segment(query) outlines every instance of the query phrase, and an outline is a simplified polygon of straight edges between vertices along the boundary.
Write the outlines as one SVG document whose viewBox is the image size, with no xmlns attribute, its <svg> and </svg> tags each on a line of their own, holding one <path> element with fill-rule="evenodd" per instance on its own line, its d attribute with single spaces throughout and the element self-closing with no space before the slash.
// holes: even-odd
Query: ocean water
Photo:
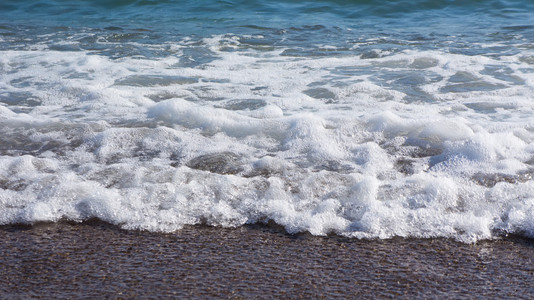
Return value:
<svg viewBox="0 0 534 300">
<path fill-rule="evenodd" d="M 534 238 L 534 1 L 371 1 L 357 0 L 269 1 L 132 1 L 3 0 L 0 4 L 0 224 L 82 221 L 95 218 L 127 229 L 172 232 L 193 224 L 232 227 L 258 223 L 280 224 L 288 233 L 334 234 L 353 238 L 441 237 L 470 242 L 512 234 Z"/>
</svg>

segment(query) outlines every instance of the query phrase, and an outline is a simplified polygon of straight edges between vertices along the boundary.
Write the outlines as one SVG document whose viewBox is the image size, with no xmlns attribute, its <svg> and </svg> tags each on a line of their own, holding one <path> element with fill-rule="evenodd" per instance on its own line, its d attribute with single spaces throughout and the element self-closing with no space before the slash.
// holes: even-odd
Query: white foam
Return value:
<svg viewBox="0 0 534 300">
<path fill-rule="evenodd" d="M 0 224 L 69 220 L 80 221 L 95 217 L 131 230 L 175 231 L 190 223 L 232 227 L 249 223 L 275 221 L 292 233 L 306 231 L 316 235 L 337 234 L 359 238 L 424 237 L 446 237 L 468 242 L 491 238 L 503 232 L 534 236 L 533 134 L 533 76 L 521 58 L 528 52 L 501 58 L 430 51 L 407 51 L 363 60 L 359 55 L 340 57 L 291 57 L 282 55 L 284 48 L 256 50 L 242 47 L 239 36 L 224 35 L 198 41 L 184 40 L 173 47 L 175 55 L 156 59 L 124 58 L 119 60 L 84 52 L 24 51 L 2 51 L 0 58 L 1 99 L 21 98 L 20 103 L 2 100 L 0 122 L 4 129 L 0 150 Z M 198 48 L 199 42 L 213 53 L 214 59 L 198 67 L 181 66 L 179 53 L 192 45 Z M 423 96 L 396 85 L 394 75 L 424 77 L 417 85 Z M 510 78 L 492 73 L 491 68 L 503 69 Z"/>
</svg>

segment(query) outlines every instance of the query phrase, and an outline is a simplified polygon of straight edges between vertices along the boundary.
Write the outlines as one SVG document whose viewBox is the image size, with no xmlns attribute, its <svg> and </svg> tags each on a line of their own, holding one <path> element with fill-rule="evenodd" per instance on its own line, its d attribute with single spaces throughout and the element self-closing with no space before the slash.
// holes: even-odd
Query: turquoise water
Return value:
<svg viewBox="0 0 534 300">
<path fill-rule="evenodd" d="M 364 1 L 15 1 L 7 0 L 0 3 L 1 33 L 4 39 L 1 48 L 17 48 L 36 43 L 53 43 L 63 39 L 74 39 L 79 41 L 79 47 L 84 49 L 95 45 L 80 40 L 85 35 L 95 34 L 116 43 L 137 42 L 152 44 L 173 41 L 186 36 L 206 37 L 215 34 L 262 34 L 268 38 L 260 43 L 275 46 L 297 45 L 311 49 L 319 42 L 348 47 L 361 40 L 379 36 L 383 39 L 391 39 L 392 45 L 382 45 L 401 49 L 412 45 L 418 48 L 433 48 L 454 47 L 469 51 L 477 51 L 477 42 L 504 42 L 512 44 L 516 35 L 533 40 L 534 1 L 388 1 L 384 2 Z"/>
<path fill-rule="evenodd" d="M 227 227 L 274 222 L 291 233 L 306 231 L 316 235 L 336 234 L 359 238 L 422 237 L 447 237 L 469 242 L 511 234 L 534 236 L 534 1 L 242 1 L 5 1 L 0 2 L 0 149 L 0 224 L 90 220 L 95 218 L 129 229 L 172 232 L 186 225 L 201 224 Z"/>
</svg>

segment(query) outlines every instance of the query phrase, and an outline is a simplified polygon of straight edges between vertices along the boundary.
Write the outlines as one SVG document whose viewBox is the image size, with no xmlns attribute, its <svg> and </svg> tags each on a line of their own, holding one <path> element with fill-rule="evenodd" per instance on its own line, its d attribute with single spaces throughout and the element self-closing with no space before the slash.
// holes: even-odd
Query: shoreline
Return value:
<svg viewBox="0 0 534 300">
<path fill-rule="evenodd" d="M 230 229 L 201 226 L 191 226 L 170 234 L 123 230 L 115 226 L 99 221 L 90 221 L 79 224 L 67 223 L 50 223 L 34 225 L 0 225 L 0 268 L 4 270 L 0 283 L 0 293 L 7 298 L 158 298 L 165 297 L 188 298 L 301 298 L 394 297 L 405 296 L 451 298 L 493 297 L 506 298 L 532 298 L 534 294 L 534 240 L 514 237 L 468 244 L 446 239 L 416 239 L 396 238 L 388 240 L 359 240 L 336 236 L 318 237 L 307 234 L 290 235 L 277 226 L 251 225 Z"/>
</svg>

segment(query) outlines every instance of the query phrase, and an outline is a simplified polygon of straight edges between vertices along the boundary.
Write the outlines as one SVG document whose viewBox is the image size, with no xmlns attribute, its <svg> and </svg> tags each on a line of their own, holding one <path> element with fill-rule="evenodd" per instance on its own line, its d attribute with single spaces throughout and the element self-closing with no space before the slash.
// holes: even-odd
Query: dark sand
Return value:
<svg viewBox="0 0 534 300">
<path fill-rule="evenodd" d="M 172 234 L 163 234 L 121 230 L 116 227 L 94 221 L 76 225 L 64 223 L 33 226 L 0 226 L 0 297 L 12 299 L 41 298 L 244 298 L 296 298 L 415 297 L 462 298 L 534 298 L 534 240 L 508 238 L 495 241 L 485 241 L 470 245 L 444 239 L 431 240 L 419 239 L 369 240 L 348 239 L 335 236 L 315 237 L 306 234 L 289 235 L 279 228 L 258 225 L 227 229 L 200 226 L 187 228 Z"/>
</svg>

